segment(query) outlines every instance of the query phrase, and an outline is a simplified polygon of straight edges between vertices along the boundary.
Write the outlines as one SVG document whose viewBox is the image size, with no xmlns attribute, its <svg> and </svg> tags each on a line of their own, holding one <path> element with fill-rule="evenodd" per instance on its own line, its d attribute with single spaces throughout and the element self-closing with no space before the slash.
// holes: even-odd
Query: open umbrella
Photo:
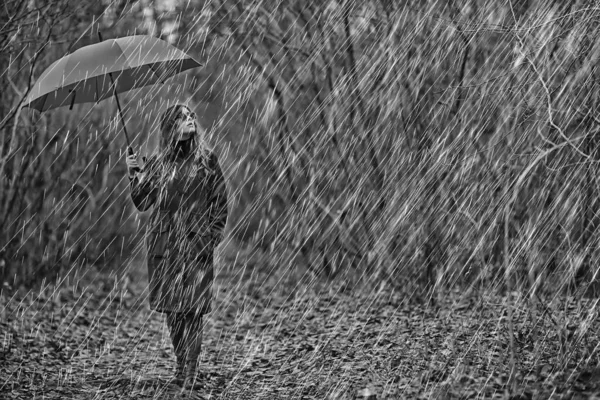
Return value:
<svg viewBox="0 0 600 400">
<path fill-rule="evenodd" d="M 117 94 L 157 83 L 163 83 L 169 78 L 185 70 L 197 67 L 202 65 L 185 53 L 164 41 L 154 37 L 142 35 L 130 36 L 103 41 L 99 32 L 100 42 L 83 47 L 56 61 L 46 69 L 35 83 L 24 102 L 24 107 L 28 107 L 42 112 L 63 106 L 78 103 L 98 102 L 111 96 L 115 96 L 128 146 L 129 154 L 133 154 L 123 115 Z"/>
</svg>

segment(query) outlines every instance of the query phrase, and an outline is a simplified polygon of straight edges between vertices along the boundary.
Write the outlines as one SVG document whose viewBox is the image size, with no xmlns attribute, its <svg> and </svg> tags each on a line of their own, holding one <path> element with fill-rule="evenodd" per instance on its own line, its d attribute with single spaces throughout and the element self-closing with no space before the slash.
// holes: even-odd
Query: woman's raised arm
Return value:
<svg viewBox="0 0 600 400">
<path fill-rule="evenodd" d="M 131 198 L 134 204 L 139 211 L 147 211 L 156 201 L 158 190 L 157 183 L 155 177 L 154 164 L 155 166 L 155 158 L 151 158 L 146 164 L 143 171 L 134 175 L 132 179 L 130 176 L 130 190 Z"/>
</svg>

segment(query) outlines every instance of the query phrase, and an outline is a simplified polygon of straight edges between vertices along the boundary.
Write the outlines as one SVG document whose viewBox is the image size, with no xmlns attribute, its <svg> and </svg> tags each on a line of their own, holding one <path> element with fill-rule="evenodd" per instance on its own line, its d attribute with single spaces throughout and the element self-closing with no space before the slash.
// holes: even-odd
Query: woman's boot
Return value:
<svg viewBox="0 0 600 400">
<path fill-rule="evenodd" d="M 173 381 L 175 383 L 179 385 L 183 384 L 185 380 L 185 358 L 178 354 L 177 357 L 177 364 L 175 374 Z"/>
<path fill-rule="evenodd" d="M 190 315 L 186 321 L 187 357 L 185 363 L 185 378 L 184 386 L 189 389 L 198 389 L 202 387 L 202 378 L 198 370 L 198 363 L 201 351 L 202 343 L 202 315 Z"/>
<path fill-rule="evenodd" d="M 184 336 L 185 328 L 185 317 L 179 313 L 167 313 L 167 321 L 174 350 L 176 357 L 176 369 L 173 383 L 180 385 L 184 383 L 185 377 L 185 366 L 186 360 Z"/>
</svg>

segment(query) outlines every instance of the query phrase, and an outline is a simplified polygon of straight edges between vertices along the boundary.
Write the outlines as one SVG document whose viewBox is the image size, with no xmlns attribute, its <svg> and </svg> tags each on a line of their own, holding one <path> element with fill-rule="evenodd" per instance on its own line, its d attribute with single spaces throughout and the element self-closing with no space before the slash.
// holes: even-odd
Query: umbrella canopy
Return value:
<svg viewBox="0 0 600 400">
<path fill-rule="evenodd" d="M 157 83 L 163 83 L 168 78 L 185 70 L 202 65 L 182 51 L 157 38 L 143 35 L 137 35 L 107 40 L 83 47 L 55 62 L 47 68 L 36 82 L 24 102 L 24 106 L 32 108 L 42 112 L 59 107 L 77 103 L 98 102 L 111 96 L 133 89 Z"/>
</svg>

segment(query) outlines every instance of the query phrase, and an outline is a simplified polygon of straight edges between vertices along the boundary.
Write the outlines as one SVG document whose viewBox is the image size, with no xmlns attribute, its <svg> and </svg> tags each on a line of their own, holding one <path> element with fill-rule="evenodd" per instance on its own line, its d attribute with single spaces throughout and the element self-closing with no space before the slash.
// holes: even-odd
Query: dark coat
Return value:
<svg viewBox="0 0 600 400">
<path fill-rule="evenodd" d="M 190 312 L 206 313 L 211 309 L 212 285 L 214 275 L 213 264 L 213 250 L 221 242 L 227 218 L 227 193 L 224 179 L 216 155 L 207 151 L 198 161 L 193 155 L 185 159 L 161 160 L 155 156 L 149 160 L 140 179 L 134 178 L 131 183 L 131 197 L 138 211 L 145 211 L 154 206 L 146 236 L 148 271 L 150 283 L 150 304 L 152 309 L 163 312 Z"/>
</svg>

